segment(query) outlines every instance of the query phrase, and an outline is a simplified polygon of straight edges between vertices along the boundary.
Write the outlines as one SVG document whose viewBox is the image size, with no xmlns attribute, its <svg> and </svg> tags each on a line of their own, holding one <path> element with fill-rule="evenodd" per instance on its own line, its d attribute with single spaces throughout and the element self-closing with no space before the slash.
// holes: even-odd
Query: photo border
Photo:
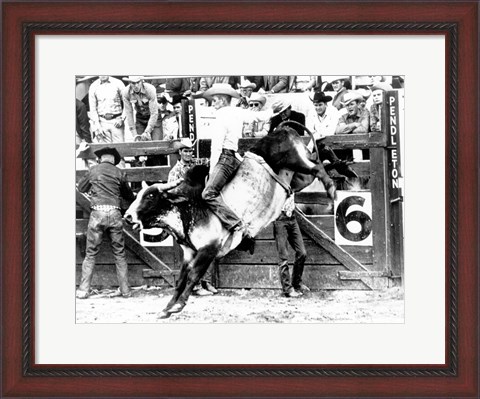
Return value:
<svg viewBox="0 0 480 399">
<path fill-rule="evenodd" d="M 1 387 L 11 393 L 40 392 L 50 394 L 70 379 L 81 377 L 85 378 L 112 377 L 117 385 L 129 388 L 133 381 L 124 377 L 169 377 L 171 386 L 163 386 L 162 392 L 190 392 L 198 395 L 194 380 L 182 377 L 206 377 L 209 385 L 217 376 L 221 380 L 203 392 L 229 395 L 233 392 L 253 392 L 257 395 L 278 393 L 304 395 L 320 384 L 336 387 L 332 380 L 311 377 L 342 377 L 345 395 L 352 391 L 344 385 L 356 386 L 364 377 L 367 382 L 362 392 L 388 394 L 402 379 L 388 385 L 392 377 L 414 377 L 415 384 L 406 390 L 412 392 L 412 387 L 437 379 L 452 382 L 450 388 L 456 387 L 456 392 L 479 390 L 475 372 L 478 368 L 478 351 L 472 368 L 465 371 L 464 344 L 459 338 L 470 339 L 471 349 L 478 349 L 478 315 L 471 314 L 471 319 L 461 318 L 459 312 L 478 309 L 478 286 L 469 291 L 459 290 L 459 258 L 462 266 L 472 268 L 472 264 L 459 252 L 465 245 L 465 229 L 473 238 L 478 237 L 478 219 L 465 224 L 465 212 L 459 212 L 460 195 L 468 195 L 470 216 L 477 213 L 476 157 L 467 162 L 476 164 L 467 175 L 460 175 L 466 165 L 458 157 L 459 149 L 468 152 L 465 141 L 459 141 L 460 124 L 470 123 L 471 131 L 461 130 L 474 144 L 477 119 L 475 95 L 462 96 L 462 102 L 458 101 L 460 71 L 476 69 L 476 50 L 460 61 L 459 41 L 469 39 L 478 44 L 476 31 L 465 29 L 465 24 L 474 25 L 477 14 L 473 3 L 453 4 L 443 8 L 457 12 L 441 15 L 446 22 L 387 22 L 207 22 L 73 22 L 72 7 L 56 4 L 57 11 L 62 10 L 70 17 L 65 20 L 32 22 L 33 11 L 12 3 L 4 6 L 4 19 L 16 13 L 17 19 L 12 24 L 18 34 L 12 39 L 12 31 L 4 30 L 9 38 L 9 45 L 3 47 L 2 110 L 11 109 L 19 102 L 4 94 L 14 85 L 22 106 L 7 120 L 3 111 L 3 187 L 10 183 L 22 181 L 21 199 L 13 209 L 5 206 L 14 204 L 11 193 L 2 190 L 3 229 L 2 234 L 3 313 L 2 362 L 4 377 Z M 196 34 L 343 34 L 440 34 L 446 36 L 446 111 L 446 195 L 448 206 L 446 210 L 447 227 L 446 238 L 446 316 L 446 365 L 405 365 L 401 367 L 389 365 L 316 366 L 294 365 L 158 365 L 89 366 L 85 365 L 34 365 L 34 290 L 35 226 L 34 137 L 34 44 L 35 34 L 83 34 L 92 34 Z M 12 72 L 11 43 L 21 44 L 21 59 L 12 59 L 19 72 Z M 245 380 L 229 386 L 231 377 L 254 377 L 255 387 L 244 386 Z M 366 4 L 361 7 L 374 7 L 378 10 L 389 10 L 390 19 L 394 18 L 394 5 Z M 83 383 L 79 391 L 77 383 L 69 389 L 64 386 L 61 392 L 75 394 L 90 392 Z M 459 109 L 465 111 L 465 104 L 473 114 L 471 122 L 458 120 Z M 305 389 L 297 386 L 291 391 L 291 378 L 300 379 L 307 377 Z M 21 230 L 21 242 L 12 242 L 9 231 Z M 11 140 L 14 126 L 22 130 L 21 140 Z M 102 386 L 101 393 L 115 395 L 115 388 Z M 21 85 L 11 84 L 9 79 L 21 75 Z M 287 6 L 283 4 L 282 10 L 297 9 L 299 2 Z M 475 307 L 465 307 L 465 299 L 475 301 Z M 429 392 L 435 392 L 443 384 L 436 382 Z M 471 185 L 466 187 L 458 183 L 460 176 Z M 349 6 L 344 3 L 334 7 L 338 12 Z M 82 3 L 73 8 L 87 10 L 89 5 Z M 370 377 L 383 377 L 377 386 Z M 288 15 L 280 13 L 276 17 L 288 21 Z M 473 250 L 471 262 L 477 260 L 477 249 Z M 320 390 L 331 395 L 336 391 L 328 388 Z M 290 377 L 283 383 L 279 383 L 276 377 Z M 138 396 L 149 394 L 145 388 L 139 390 Z M 18 153 L 21 161 L 10 163 Z M 478 277 L 478 271 L 468 269 L 469 273 Z M 471 334 L 461 334 L 462 329 L 469 329 Z M 16 165 L 21 167 L 16 173 L 11 169 Z M 196 2 L 190 17 L 200 5 Z M 103 21 L 113 19 L 101 14 Z M 180 384 L 172 382 L 172 378 L 181 380 Z M 48 387 L 41 381 L 46 379 L 50 382 Z M 146 385 L 152 389 L 156 384 L 152 382 Z M 17 337 L 13 336 L 13 331 L 21 331 Z M 16 295 L 11 292 L 13 287 L 19 291 Z M 21 365 L 21 369 L 13 370 L 14 365 Z M 469 75 L 474 83 L 478 77 Z M 14 223 L 12 214 L 19 216 Z M 428 7 L 435 7 L 435 3 L 429 3 Z M 459 224 L 463 235 L 459 237 Z M 180 17 L 188 19 L 184 12 Z M 282 387 L 279 391 L 274 382 Z M 22 269 L 13 269 L 20 264 Z M 126 393 L 119 390 L 118 395 Z"/>
</svg>

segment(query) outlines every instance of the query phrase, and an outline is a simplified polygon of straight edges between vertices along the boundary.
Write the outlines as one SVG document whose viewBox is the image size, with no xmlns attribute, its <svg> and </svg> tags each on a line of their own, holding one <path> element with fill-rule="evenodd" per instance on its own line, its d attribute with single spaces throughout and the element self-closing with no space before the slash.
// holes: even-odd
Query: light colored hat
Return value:
<svg viewBox="0 0 480 399">
<path fill-rule="evenodd" d="M 193 149 L 193 144 L 189 138 L 182 138 L 178 141 L 175 141 L 173 144 L 174 149 L 177 151 L 179 151 L 185 148 Z"/>
<path fill-rule="evenodd" d="M 369 88 L 358 88 L 354 91 L 360 94 L 363 98 L 365 100 L 366 100 L 371 96 L 372 92 Z"/>
<path fill-rule="evenodd" d="M 389 91 L 393 90 L 392 86 L 389 84 L 385 82 L 379 82 L 372 86 L 371 89 L 373 91 L 378 90 Z"/>
<path fill-rule="evenodd" d="M 142 75 L 138 75 L 134 76 L 128 76 L 127 78 L 123 78 L 123 80 L 128 81 L 126 82 L 136 83 L 141 81 L 145 79 L 146 78 Z"/>
<path fill-rule="evenodd" d="M 240 98 L 240 97 L 239 93 L 232 88 L 229 84 L 223 83 L 214 83 L 209 89 L 205 91 L 204 96 L 205 97 L 210 98 L 214 96 L 215 95 L 225 95 L 230 96 L 236 98 Z"/>
<path fill-rule="evenodd" d="M 344 95 L 343 100 L 344 100 L 342 103 L 343 106 L 347 106 L 350 102 L 355 101 L 363 101 L 363 96 L 359 92 L 353 91 L 349 91 Z"/>
<path fill-rule="evenodd" d="M 167 94 L 169 93 L 164 92 L 162 93 L 157 93 L 157 102 L 160 103 L 166 104 L 167 103 L 171 103 L 171 97 Z"/>
<path fill-rule="evenodd" d="M 96 75 L 90 75 L 86 76 L 79 76 L 76 78 L 76 82 L 78 83 L 86 81 L 97 77 Z"/>
<path fill-rule="evenodd" d="M 243 79 L 242 77 L 240 84 L 240 88 L 246 89 L 249 88 L 254 89 L 256 88 L 256 84 L 252 82 L 251 82 L 247 79 Z"/>
<path fill-rule="evenodd" d="M 334 76 L 324 76 L 323 79 L 325 81 L 331 83 L 338 80 L 345 80 L 351 78 L 348 76 L 338 76 L 332 75 Z"/>
<path fill-rule="evenodd" d="M 286 110 L 291 107 L 291 103 L 285 100 L 279 100 L 275 102 L 272 105 L 273 116 L 279 115 L 280 114 Z"/>
<path fill-rule="evenodd" d="M 253 92 L 248 100 L 248 103 L 253 102 L 259 102 L 262 104 L 262 108 L 265 105 L 266 101 L 266 100 L 265 96 L 259 94 L 254 92 L 254 94 Z"/>
</svg>

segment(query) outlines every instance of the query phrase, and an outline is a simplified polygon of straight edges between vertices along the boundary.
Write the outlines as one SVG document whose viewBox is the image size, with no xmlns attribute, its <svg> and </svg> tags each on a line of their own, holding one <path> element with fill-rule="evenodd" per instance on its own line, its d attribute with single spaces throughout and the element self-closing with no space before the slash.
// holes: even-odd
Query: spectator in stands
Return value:
<svg viewBox="0 0 480 399">
<path fill-rule="evenodd" d="M 292 87 L 291 92 L 306 92 L 311 90 L 316 86 L 317 80 L 317 76 L 298 75 L 294 77 Z"/>
<path fill-rule="evenodd" d="M 249 109 L 252 111 L 257 112 L 262 110 L 265 105 L 266 101 L 266 97 L 257 93 L 252 93 L 248 100 Z"/>
<path fill-rule="evenodd" d="M 120 162 L 121 156 L 115 148 L 104 147 L 94 152 L 100 158 L 100 163 L 92 167 L 84 177 L 78 182 L 78 191 L 91 193 L 91 211 L 87 234 L 86 255 L 82 265 L 82 273 L 80 286 L 76 293 L 77 298 L 83 299 L 89 296 L 95 264 L 95 258 L 98 253 L 105 234 L 110 237 L 112 251 L 114 256 L 119 286 L 118 294 L 128 298 L 131 294 L 128 282 L 128 267 L 126 262 L 122 216 L 120 211 L 122 197 L 128 201 L 133 201 L 134 195 L 126 181 L 124 172 L 115 166 Z"/>
<path fill-rule="evenodd" d="M 205 77 L 201 77 L 199 81 L 199 92 L 205 92 L 209 88 L 207 80 L 207 77 L 203 76 Z"/>
<path fill-rule="evenodd" d="M 170 103 L 166 96 L 162 93 L 163 94 L 157 94 L 158 108 L 158 119 L 156 125 L 160 128 L 152 133 L 152 140 L 172 140 L 177 138 L 178 128 L 173 112 L 167 109 L 167 105 Z"/>
<path fill-rule="evenodd" d="M 335 165 L 334 169 L 338 172 L 348 177 L 356 177 L 356 175 L 347 164 L 341 162 L 337 155 L 330 147 L 325 145 L 320 139 L 327 136 L 333 135 L 337 126 L 339 118 L 339 111 L 334 107 L 328 104 L 332 99 L 332 97 L 326 95 L 322 92 L 316 92 L 312 100 L 317 115 L 310 124 L 313 132 L 320 155 L 320 159 L 323 161 L 329 160 L 330 164 Z M 349 153 L 336 150 L 339 155 L 345 154 L 346 155 L 351 154 Z"/>
<path fill-rule="evenodd" d="M 359 108 L 362 110 L 367 110 L 368 113 L 368 110 L 366 104 L 367 100 L 369 99 L 372 94 L 372 92 L 370 88 L 358 88 L 354 90 L 362 96 L 362 99 L 359 104 Z"/>
<path fill-rule="evenodd" d="M 246 109 L 249 107 L 248 102 L 248 100 L 256 86 L 255 84 L 247 80 L 242 79 L 240 85 L 239 83 L 240 94 L 240 98 L 237 104 L 237 107 L 240 107 Z"/>
<path fill-rule="evenodd" d="M 393 90 L 391 85 L 387 83 L 381 82 L 371 86 L 373 103 L 370 109 L 370 130 L 373 132 L 378 132 L 382 131 L 381 121 L 381 117 L 383 102 L 383 98 L 384 92 Z"/>
<path fill-rule="evenodd" d="M 189 83 L 190 92 L 189 95 L 196 93 L 200 90 L 200 81 L 201 77 L 190 77 L 189 79 L 188 77 Z M 188 95 L 186 94 L 184 93 L 184 95 Z"/>
<path fill-rule="evenodd" d="M 167 78 L 165 83 L 166 87 L 166 90 L 172 97 L 177 96 L 187 96 L 191 94 L 191 87 L 189 78 Z"/>
<path fill-rule="evenodd" d="M 182 120 L 182 115 L 183 109 L 182 100 L 188 100 L 188 98 L 180 95 L 173 96 L 172 103 L 173 108 L 176 127 L 176 137 L 179 138 L 184 137 L 183 131 Z"/>
<path fill-rule="evenodd" d="M 316 112 L 316 116 L 313 120 L 312 125 L 312 130 L 316 139 L 335 134 L 335 130 L 337 126 L 339 118 L 339 114 L 337 109 L 331 105 L 327 104 L 332 100 L 332 97 L 327 95 L 323 92 L 315 92 L 312 101 Z"/>
<path fill-rule="evenodd" d="M 252 95 L 253 91 L 256 87 L 256 83 L 251 82 L 247 79 L 242 79 L 239 85 L 240 93 L 241 96 L 244 97 L 248 99 Z"/>
<path fill-rule="evenodd" d="M 89 100 L 90 116 L 92 123 L 92 129 L 95 135 L 95 142 L 102 143 L 116 143 L 125 141 L 124 120 L 125 120 L 124 105 L 122 94 L 125 86 L 120 80 L 110 76 L 102 76 L 90 85 L 88 94 Z"/>
<path fill-rule="evenodd" d="M 345 96 L 347 92 L 346 83 L 347 79 L 348 81 L 348 76 L 332 76 L 328 78 L 328 82 L 330 82 L 334 91 L 336 92 L 333 99 L 332 104 L 335 107 L 339 110 L 343 107 L 344 96 Z"/>
<path fill-rule="evenodd" d="M 265 136 L 268 132 L 270 126 L 268 122 L 262 121 L 253 121 L 249 124 L 247 129 L 244 128 L 243 137 L 258 137 Z M 256 112 L 262 111 L 263 108 L 266 102 L 266 97 L 255 92 L 253 92 L 248 100 L 248 106 L 251 111 Z M 246 129 L 251 134 L 245 134 Z"/>
<path fill-rule="evenodd" d="M 297 122 L 305 126 L 305 114 L 292 110 L 291 103 L 285 100 L 279 100 L 272 104 L 273 115 L 270 121 L 270 125 L 269 129 L 268 134 L 271 134 L 279 124 L 285 121 L 292 121 Z M 297 131 L 300 136 L 304 135 L 304 129 L 296 124 L 292 124 L 289 126 Z"/>
<path fill-rule="evenodd" d="M 301 231 L 299 227 L 294 213 L 295 209 L 294 195 L 293 194 L 288 197 L 278 218 L 274 223 L 274 233 L 279 259 L 279 276 L 283 293 L 286 297 L 293 298 L 298 297 L 311 290 L 302 282 L 302 278 L 306 257 L 306 252 Z M 287 243 L 295 250 L 295 259 L 293 264 L 292 277 L 291 279 L 288 264 L 288 250 Z"/>
<path fill-rule="evenodd" d="M 91 143 L 92 141 L 89 124 L 89 122 L 86 105 L 80 100 L 76 99 L 76 143 L 77 147 L 81 142 Z"/>
<path fill-rule="evenodd" d="M 262 87 L 263 90 L 264 86 L 264 81 L 263 76 L 245 76 L 243 77 L 256 85 L 256 86 L 253 90 L 254 92 L 258 92 Z"/>
<path fill-rule="evenodd" d="M 342 115 L 339 119 L 335 134 L 360 133 L 366 133 L 369 129 L 369 119 L 367 111 L 360 108 L 359 105 L 363 100 L 363 96 L 361 94 L 354 91 L 350 91 L 344 96 L 344 100 L 342 104 L 347 110 L 347 114 Z"/>
<path fill-rule="evenodd" d="M 131 83 L 123 90 L 123 98 L 125 109 L 126 119 L 132 135 L 136 141 L 151 141 L 154 129 L 160 130 L 156 124 L 158 117 L 158 106 L 155 86 L 145 82 L 143 76 L 129 76 L 126 80 Z M 136 122 L 134 122 L 133 107 L 135 107 L 136 116 Z M 158 137 L 158 132 L 153 135 Z"/>
<path fill-rule="evenodd" d="M 284 93 L 288 92 L 289 86 L 289 76 L 281 76 L 269 75 L 263 77 L 264 81 L 264 89 L 266 93 L 271 94 L 280 93 Z"/>
<path fill-rule="evenodd" d="M 233 87 L 232 83 L 233 83 L 237 80 L 235 77 L 227 76 L 205 76 L 204 79 L 207 89 L 212 87 L 215 84 L 227 84 L 231 86 L 232 88 L 238 86 L 234 85 Z"/>
</svg>

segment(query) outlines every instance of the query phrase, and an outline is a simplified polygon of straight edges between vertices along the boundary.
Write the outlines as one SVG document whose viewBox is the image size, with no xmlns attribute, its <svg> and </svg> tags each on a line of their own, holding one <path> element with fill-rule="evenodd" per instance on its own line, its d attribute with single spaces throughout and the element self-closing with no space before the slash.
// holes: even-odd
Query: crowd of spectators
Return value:
<svg viewBox="0 0 480 399">
<path fill-rule="evenodd" d="M 91 83 L 83 101 L 76 100 L 76 142 L 113 143 L 130 141 L 172 140 L 186 136 L 183 131 L 182 108 L 189 102 L 184 100 L 196 99 L 196 106 L 212 106 L 202 94 L 216 83 L 228 84 L 241 95 L 235 106 L 257 111 L 272 107 L 275 117 L 269 122 L 244 123 L 243 137 L 259 137 L 269 133 L 283 120 L 290 119 L 306 125 L 318 138 L 334 134 L 364 133 L 381 131 L 382 92 L 403 87 L 403 78 L 399 76 L 212 76 L 169 78 L 134 76 L 119 77 L 109 76 L 88 77 Z M 306 116 L 296 105 L 292 96 L 292 102 L 286 93 L 306 93 L 315 109 Z M 302 129 L 297 127 L 298 132 L 303 134 Z M 129 132 L 129 138 L 124 132 Z"/>
</svg>

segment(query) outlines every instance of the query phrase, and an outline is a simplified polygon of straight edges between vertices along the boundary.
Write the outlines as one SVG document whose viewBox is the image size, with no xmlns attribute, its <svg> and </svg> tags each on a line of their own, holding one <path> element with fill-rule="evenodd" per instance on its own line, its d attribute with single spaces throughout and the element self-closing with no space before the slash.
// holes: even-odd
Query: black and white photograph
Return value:
<svg viewBox="0 0 480 399">
<path fill-rule="evenodd" d="M 404 88 L 406 83 L 403 75 L 354 75 L 283 76 L 277 75 L 245 76 L 75 75 L 76 119 L 75 151 L 76 173 L 75 196 L 76 239 L 75 323 L 404 323 L 403 193 Z"/>
</svg>

